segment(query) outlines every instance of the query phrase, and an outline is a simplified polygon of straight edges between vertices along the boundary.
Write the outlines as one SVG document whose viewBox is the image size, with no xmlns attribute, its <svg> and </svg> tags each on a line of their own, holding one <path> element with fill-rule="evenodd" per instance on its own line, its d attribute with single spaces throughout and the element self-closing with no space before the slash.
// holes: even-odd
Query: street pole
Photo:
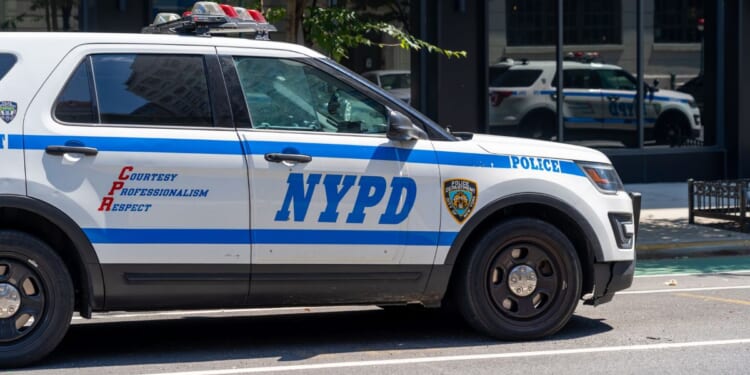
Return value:
<svg viewBox="0 0 750 375">
<path fill-rule="evenodd" d="M 559 143 L 564 141 L 564 125 L 563 102 L 564 98 L 563 93 L 563 17 L 563 0 L 557 0 L 557 30 L 556 53 L 556 69 L 557 73 L 556 92 L 556 120 L 558 139 Z"/>
<path fill-rule="evenodd" d="M 637 92 L 634 105 L 636 110 L 636 120 L 638 132 L 638 147 L 643 149 L 644 143 L 644 67 L 643 44 L 643 0 L 636 0 L 636 50 L 637 88 Z"/>
</svg>

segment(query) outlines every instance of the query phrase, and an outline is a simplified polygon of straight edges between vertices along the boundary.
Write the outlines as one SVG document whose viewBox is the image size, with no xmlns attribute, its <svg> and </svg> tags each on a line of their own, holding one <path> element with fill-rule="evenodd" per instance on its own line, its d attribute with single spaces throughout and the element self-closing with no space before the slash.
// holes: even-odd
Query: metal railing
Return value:
<svg viewBox="0 0 750 375">
<path fill-rule="evenodd" d="M 689 223 L 693 225 L 695 216 L 738 222 L 741 231 L 747 231 L 746 225 L 750 220 L 747 215 L 748 213 L 748 203 L 750 200 L 750 179 L 727 180 L 711 181 L 695 181 L 691 179 L 688 182 L 689 216 Z"/>
</svg>

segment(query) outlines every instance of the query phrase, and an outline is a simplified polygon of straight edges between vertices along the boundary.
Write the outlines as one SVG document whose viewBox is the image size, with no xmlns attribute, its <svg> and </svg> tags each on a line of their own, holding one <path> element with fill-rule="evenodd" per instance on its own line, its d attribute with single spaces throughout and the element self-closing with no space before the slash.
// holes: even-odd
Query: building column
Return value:
<svg viewBox="0 0 750 375">
<path fill-rule="evenodd" d="M 734 107 L 738 111 L 737 122 L 737 141 L 736 151 L 737 160 L 736 171 L 738 177 L 743 178 L 750 178 L 750 106 L 746 105 L 750 102 L 750 73 L 747 68 L 750 63 L 750 4 L 741 0 L 738 3 L 739 10 L 737 20 L 739 24 L 738 42 L 739 60 L 736 72 L 739 81 L 737 100 L 738 106 Z M 727 80 L 732 80 L 733 71 L 727 71 Z"/>
<path fill-rule="evenodd" d="M 419 38 L 445 49 L 467 51 L 468 56 L 464 58 L 448 58 L 442 55 L 422 51 L 413 53 L 411 61 L 412 73 L 412 105 L 444 127 L 449 127 L 456 131 L 484 132 L 486 128 L 488 99 L 487 86 L 487 1 L 460 0 L 448 1 L 412 0 L 411 8 L 412 30 Z"/>
</svg>

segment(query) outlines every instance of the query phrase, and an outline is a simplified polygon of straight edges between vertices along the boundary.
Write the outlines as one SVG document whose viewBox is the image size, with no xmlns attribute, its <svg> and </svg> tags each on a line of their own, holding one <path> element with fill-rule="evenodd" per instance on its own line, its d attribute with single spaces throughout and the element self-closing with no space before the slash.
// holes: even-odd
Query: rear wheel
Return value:
<svg viewBox="0 0 750 375">
<path fill-rule="evenodd" d="M 466 320 L 477 330 L 500 339 L 535 339 L 553 334 L 562 328 L 572 316 L 581 293 L 581 266 L 574 248 L 566 236 L 553 226 L 537 219 L 519 218 L 502 223 L 491 230 L 477 243 L 463 263 L 458 276 L 455 294 L 459 309 Z"/>
<path fill-rule="evenodd" d="M 24 233 L 13 231 L 0 231 L 0 367 L 13 367 L 25 365 L 40 359 L 54 349 L 64 337 L 71 320 L 74 301 L 73 285 L 65 265 L 56 253 L 44 243 L 35 238 Z"/>
</svg>

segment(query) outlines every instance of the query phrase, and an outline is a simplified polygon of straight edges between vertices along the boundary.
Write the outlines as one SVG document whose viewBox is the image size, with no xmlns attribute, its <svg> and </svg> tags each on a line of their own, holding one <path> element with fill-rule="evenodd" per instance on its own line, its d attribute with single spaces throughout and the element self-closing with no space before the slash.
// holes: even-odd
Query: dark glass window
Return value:
<svg viewBox="0 0 750 375">
<path fill-rule="evenodd" d="M 563 89 L 599 89 L 603 87 L 599 76 L 591 69 L 565 69 L 563 77 Z M 552 87 L 556 87 L 557 76 L 556 74 L 551 83 Z"/>
<path fill-rule="evenodd" d="M 529 69 L 510 69 L 500 76 L 494 81 L 490 83 L 490 87 L 526 87 L 531 86 L 540 76 L 543 70 Z"/>
<path fill-rule="evenodd" d="M 564 0 L 563 6 L 564 10 L 564 44 L 568 45 L 585 44 L 621 44 L 621 21 L 622 9 L 620 0 Z M 506 0 L 507 34 L 508 46 L 539 45 L 554 45 L 556 41 L 556 1 L 544 0 Z"/>
<path fill-rule="evenodd" d="M 90 76 L 90 63 L 87 57 L 76 69 L 58 98 L 54 112 L 57 119 L 64 122 L 81 123 L 98 123 L 97 116 L 92 98 L 93 98 Z"/>
<path fill-rule="evenodd" d="M 700 42 L 700 32 L 698 29 L 698 20 L 704 17 L 704 0 L 655 0 L 654 19 L 654 41 L 658 43 L 696 43 Z"/>
<path fill-rule="evenodd" d="M 235 57 L 235 65 L 251 116 L 254 128 L 262 129 L 349 133 L 385 133 L 387 129 L 386 107 L 349 85 L 322 71 L 297 61 L 273 58 Z"/>
<path fill-rule="evenodd" d="M 11 54 L 0 53 L 0 79 L 2 79 L 12 67 L 13 67 L 17 60 L 15 56 Z"/>
<path fill-rule="evenodd" d="M 497 87 L 501 81 L 503 74 L 509 70 L 509 66 L 491 66 L 489 69 L 489 87 Z"/>
<path fill-rule="evenodd" d="M 211 107 L 203 57 L 192 55 L 120 54 L 92 55 L 93 76 L 95 82 L 101 123 L 114 124 L 176 125 L 181 126 L 212 126 Z"/>
<path fill-rule="evenodd" d="M 637 85 L 636 79 L 623 70 L 613 69 L 598 69 L 596 71 L 600 77 L 602 82 L 602 88 L 607 89 L 636 91 Z"/>
</svg>

